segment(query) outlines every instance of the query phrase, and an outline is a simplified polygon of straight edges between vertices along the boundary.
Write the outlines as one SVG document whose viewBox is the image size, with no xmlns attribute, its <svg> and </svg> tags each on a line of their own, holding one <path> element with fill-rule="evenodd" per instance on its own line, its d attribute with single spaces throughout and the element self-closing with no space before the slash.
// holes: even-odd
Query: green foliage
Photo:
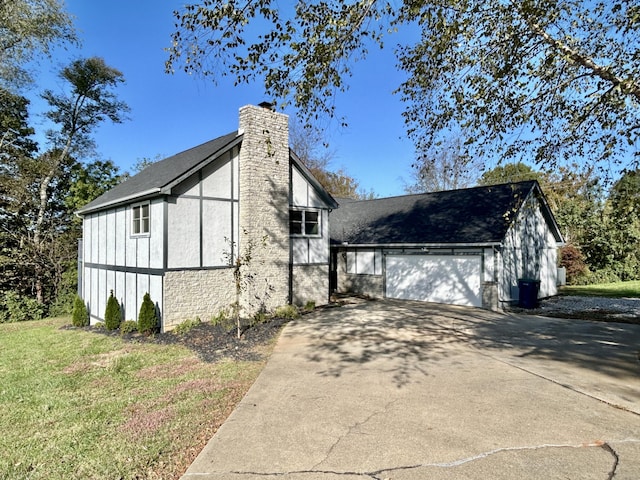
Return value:
<svg viewBox="0 0 640 480">
<path fill-rule="evenodd" d="M 121 335 L 123 335 L 133 333 L 138 331 L 139 327 L 137 322 L 133 320 L 127 320 L 123 322 L 122 322 L 120 326 L 120 331 Z"/>
<path fill-rule="evenodd" d="M 54 46 L 69 42 L 73 43 L 77 42 L 71 15 L 64 11 L 64 3 L 54 0 L 12 0 L 0 2 L 0 18 L 2 18 L 2 40 L 0 44 L 0 81 L 6 85 L 21 86 L 32 80 L 30 73 L 26 67 L 39 54 L 50 55 Z"/>
<path fill-rule="evenodd" d="M 200 318 L 198 317 L 192 319 L 188 319 L 179 324 L 173 329 L 173 333 L 177 335 L 184 335 L 190 332 L 194 328 L 198 326 L 202 323 Z"/>
<path fill-rule="evenodd" d="M 529 180 L 536 180 L 540 181 L 543 176 L 541 172 L 535 170 L 530 166 L 520 162 L 516 163 L 508 163 L 504 165 L 501 165 L 483 173 L 477 184 L 486 186 L 491 185 L 524 181 Z"/>
<path fill-rule="evenodd" d="M 122 73 L 105 65 L 101 59 L 91 58 L 76 61 L 62 71 L 63 87 L 68 93 L 54 94 L 48 89 L 43 96 L 51 108 L 46 117 L 54 122 L 54 127 L 47 135 L 50 148 L 37 155 L 37 144 L 30 138 L 34 131 L 28 119 L 28 101 L 0 88 L 0 98 L 3 108 L 0 117 L 0 189 L 1 194 L 0 213 L 3 227 L 0 231 L 0 257 L 3 273 L 0 277 L 0 291 L 11 291 L 20 296 L 33 295 L 39 303 L 48 306 L 49 314 L 60 315 L 71 311 L 74 295 L 77 290 L 77 241 L 81 234 L 80 222 L 73 211 L 114 184 L 118 179 L 114 165 L 110 162 L 95 162 L 84 165 L 78 160 L 92 145 L 90 134 L 95 127 L 106 119 L 122 121 L 126 105 L 118 101 L 111 89 L 122 81 Z M 61 9 L 57 1 L 17 1 L 0 4 L 0 13 L 7 14 L 5 20 L 20 11 L 26 16 L 19 21 L 27 21 L 38 12 L 53 15 L 46 21 L 53 21 Z M 41 19 L 41 34 L 51 26 Z M 0 54 L 0 71 L 6 58 Z M 20 41 L 31 42 L 29 35 Z M 5 11 L 8 4 L 16 6 Z M 13 26 L 7 26 L 8 34 Z"/>
<path fill-rule="evenodd" d="M 559 256 L 559 265 L 566 268 L 567 282 L 569 284 L 578 284 L 583 281 L 588 272 L 588 268 L 585 262 L 584 256 L 580 250 L 573 245 L 566 245 L 560 249 Z"/>
<path fill-rule="evenodd" d="M 143 334 L 151 334 L 156 332 L 159 327 L 159 321 L 155 306 L 149 295 L 148 291 L 144 296 L 138 317 L 137 327 L 139 332 Z"/>
<path fill-rule="evenodd" d="M 72 324 L 77 327 L 84 327 L 89 325 L 89 317 L 87 309 L 85 304 L 83 300 L 80 296 L 76 295 L 73 306 L 72 317 Z"/>
<path fill-rule="evenodd" d="M 297 318 L 301 315 L 297 307 L 291 304 L 277 307 L 274 313 L 274 317 L 279 318 L 292 320 Z"/>
<path fill-rule="evenodd" d="M 229 313 L 227 309 L 222 309 L 216 314 L 212 316 L 211 321 L 212 325 L 216 326 L 217 325 L 227 325 L 231 320 L 230 314 Z"/>
<path fill-rule="evenodd" d="M 304 310 L 309 311 L 310 311 L 314 310 L 316 305 L 315 301 L 310 301 L 307 301 L 304 307 Z"/>
<path fill-rule="evenodd" d="M 39 303 L 34 299 L 26 296 L 20 295 L 12 291 L 4 293 L 0 299 L 0 323 L 18 322 L 35 320 L 39 320 L 43 318 L 46 312 L 45 306 Z"/>
<path fill-rule="evenodd" d="M 420 0 L 398 2 L 298 0 L 293 8 L 280 9 L 277 0 L 208 0 L 175 12 L 177 22 L 166 68 L 171 73 L 175 67 L 216 79 L 230 75 L 236 83 L 262 82 L 267 96 L 306 114 L 308 122 L 322 115 L 335 116 L 335 93 L 346 91 L 356 60 L 362 60 L 372 51 L 385 46 L 387 38 L 397 30 L 420 31 L 413 40 L 396 47 L 397 64 L 406 79 L 397 89 L 405 105 L 404 117 L 409 135 L 418 144 L 435 145 L 460 129 L 464 134 L 465 156 L 471 158 L 521 160 L 527 159 L 552 165 L 570 158 L 626 162 L 638 158 L 640 81 L 640 65 L 636 60 L 640 24 L 635 1 L 589 2 L 562 0 L 557 2 L 504 0 L 427 2 Z"/>
<path fill-rule="evenodd" d="M 107 302 L 104 319 L 105 326 L 107 330 L 114 330 L 118 329 L 122 320 L 122 316 L 120 306 L 118 302 L 113 293 L 113 290 L 111 290 L 110 295 Z"/>
</svg>

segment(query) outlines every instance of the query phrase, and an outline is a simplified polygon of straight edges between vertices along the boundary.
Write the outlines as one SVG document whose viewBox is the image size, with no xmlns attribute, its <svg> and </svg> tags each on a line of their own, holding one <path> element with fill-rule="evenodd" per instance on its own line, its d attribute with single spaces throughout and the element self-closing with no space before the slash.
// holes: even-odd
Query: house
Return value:
<svg viewBox="0 0 640 480">
<path fill-rule="evenodd" d="M 121 305 L 124 319 L 136 319 L 145 293 L 149 292 L 160 316 L 162 331 L 170 330 L 187 318 L 209 319 L 239 301 L 245 316 L 287 304 L 326 304 L 332 291 L 368 294 L 375 297 L 410 299 L 491 308 L 519 299 L 519 279 L 539 280 L 538 296 L 545 297 L 556 294 L 556 255 L 563 238 L 538 184 L 534 181 L 363 201 L 342 200 L 340 207 L 289 148 L 288 117 L 264 104 L 240 108 L 238 130 L 153 164 L 77 211 L 84 223 L 79 266 L 79 288 L 93 323 L 103 319 L 108 297 L 112 291 Z M 240 259 L 243 285 L 239 296 L 233 272 Z"/>
<path fill-rule="evenodd" d="M 355 292 L 376 297 L 408 299 L 495 309 L 519 299 L 519 279 L 539 280 L 538 298 L 548 297 L 557 294 L 557 249 L 564 241 L 537 181 L 516 183 L 362 201 L 340 201 L 340 208 L 331 215 L 332 267 L 332 289 L 339 292 Z"/>
<path fill-rule="evenodd" d="M 159 312 L 163 332 L 188 318 L 208 319 L 226 309 L 237 300 L 233 264 L 237 258 L 247 260 L 246 253 L 251 251 L 251 258 L 241 270 L 246 281 L 240 300 L 246 315 L 287 304 L 327 303 L 329 298 L 329 212 L 338 205 L 289 148 L 288 117 L 264 105 L 240 108 L 238 130 L 151 165 L 82 208 L 78 213 L 83 219 L 79 290 L 88 307 L 92 323 L 102 320 L 110 292 L 120 301 L 124 319 L 136 319 L 144 294 L 148 291 Z"/>
</svg>

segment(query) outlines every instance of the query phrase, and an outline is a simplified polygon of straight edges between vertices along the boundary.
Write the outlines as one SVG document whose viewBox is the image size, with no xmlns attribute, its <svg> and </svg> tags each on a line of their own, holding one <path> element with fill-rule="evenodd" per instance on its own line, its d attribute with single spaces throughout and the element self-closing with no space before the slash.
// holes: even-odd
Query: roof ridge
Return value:
<svg viewBox="0 0 640 480">
<path fill-rule="evenodd" d="M 442 190 L 431 192 L 413 193 L 401 195 L 394 195 L 386 197 L 363 199 L 348 199 L 354 202 L 364 202 L 385 200 L 425 196 L 442 194 L 447 193 L 468 191 L 476 189 L 485 189 L 493 187 L 503 187 L 509 185 L 517 185 L 536 182 L 538 181 L 534 179 L 529 180 L 523 180 L 515 182 L 504 182 L 499 184 L 483 185 L 477 185 L 472 187 L 468 187 L 446 190 Z M 343 196 L 338 198 L 344 198 Z"/>
</svg>

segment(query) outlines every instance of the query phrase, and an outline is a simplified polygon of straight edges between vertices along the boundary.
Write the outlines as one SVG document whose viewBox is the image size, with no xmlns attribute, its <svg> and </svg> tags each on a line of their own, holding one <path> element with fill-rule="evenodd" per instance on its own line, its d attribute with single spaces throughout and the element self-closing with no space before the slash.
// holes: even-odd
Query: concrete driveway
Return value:
<svg viewBox="0 0 640 480">
<path fill-rule="evenodd" d="M 182 480 L 283 478 L 300 480 L 419 479 L 640 479 L 640 325 L 608 324 L 500 314 L 469 308 L 387 300 L 368 302 L 314 312 L 285 327 L 269 363 L 243 400 L 184 475 Z"/>
</svg>

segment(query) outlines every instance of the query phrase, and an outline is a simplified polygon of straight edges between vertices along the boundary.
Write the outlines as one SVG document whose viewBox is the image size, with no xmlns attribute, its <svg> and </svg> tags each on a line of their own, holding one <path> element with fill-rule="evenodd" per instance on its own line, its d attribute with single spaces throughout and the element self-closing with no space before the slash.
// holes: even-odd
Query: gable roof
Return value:
<svg viewBox="0 0 640 480">
<path fill-rule="evenodd" d="M 330 193 L 326 190 L 309 169 L 293 150 L 290 147 L 289 152 L 291 161 L 297 166 L 299 171 L 303 176 L 315 189 L 328 208 L 333 209 L 331 210 L 338 208 L 339 204 Z"/>
<path fill-rule="evenodd" d="M 455 190 L 370 200 L 340 202 L 340 208 L 331 215 L 330 229 L 332 244 L 368 245 L 447 244 L 498 244 L 502 241 L 526 198 L 535 194 L 540 201 L 541 210 L 557 241 L 562 242 L 562 236 L 537 182 L 533 180 L 522 182 Z"/>
<path fill-rule="evenodd" d="M 169 193 L 171 188 L 227 151 L 234 146 L 240 143 L 242 135 L 235 131 L 212 140 L 152 164 L 134 176 L 129 178 L 78 210 L 78 214 L 84 214 L 98 210 L 160 194 Z"/>
</svg>

